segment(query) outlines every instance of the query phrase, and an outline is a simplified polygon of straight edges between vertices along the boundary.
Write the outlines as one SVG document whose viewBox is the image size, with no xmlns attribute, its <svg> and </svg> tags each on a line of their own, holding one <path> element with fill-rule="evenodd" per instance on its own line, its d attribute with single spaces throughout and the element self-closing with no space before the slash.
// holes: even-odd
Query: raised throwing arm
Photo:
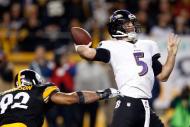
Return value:
<svg viewBox="0 0 190 127">
<path fill-rule="evenodd" d="M 87 44 L 89 45 L 75 45 L 75 49 L 78 54 L 83 58 L 89 60 L 95 59 L 94 58 L 96 54 L 96 49 L 92 48 L 90 48 L 90 47 L 92 43 Z"/>
<path fill-rule="evenodd" d="M 83 58 L 87 60 L 96 61 L 100 61 L 106 63 L 108 63 L 110 60 L 111 55 L 110 57 L 110 51 L 106 49 L 102 48 L 95 48 L 97 49 L 93 48 L 90 48 L 91 44 L 90 42 L 88 45 L 75 45 L 75 49 L 78 54 Z"/>
</svg>

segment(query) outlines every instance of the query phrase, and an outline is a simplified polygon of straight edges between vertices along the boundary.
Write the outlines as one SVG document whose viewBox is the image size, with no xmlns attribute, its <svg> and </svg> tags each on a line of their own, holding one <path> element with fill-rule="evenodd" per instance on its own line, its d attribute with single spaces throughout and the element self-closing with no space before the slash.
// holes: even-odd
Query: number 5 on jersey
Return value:
<svg viewBox="0 0 190 127">
<path fill-rule="evenodd" d="M 4 114 L 8 107 L 10 106 L 11 109 L 18 108 L 26 109 L 29 107 L 26 105 L 29 100 L 30 96 L 29 97 L 28 93 L 24 92 L 19 92 L 21 93 L 17 93 L 13 98 L 13 94 L 7 94 L 4 96 L 2 98 L 0 102 L 0 114 Z M 14 100 L 19 100 L 21 97 L 21 101 L 19 102 L 14 102 Z"/>
<path fill-rule="evenodd" d="M 144 76 L 148 71 L 148 67 L 146 63 L 141 60 L 140 59 L 140 58 L 144 58 L 144 53 L 142 52 L 135 52 L 134 54 L 133 52 L 135 59 L 135 60 L 138 66 L 142 66 L 142 70 L 143 71 L 139 72 L 139 76 Z"/>
</svg>

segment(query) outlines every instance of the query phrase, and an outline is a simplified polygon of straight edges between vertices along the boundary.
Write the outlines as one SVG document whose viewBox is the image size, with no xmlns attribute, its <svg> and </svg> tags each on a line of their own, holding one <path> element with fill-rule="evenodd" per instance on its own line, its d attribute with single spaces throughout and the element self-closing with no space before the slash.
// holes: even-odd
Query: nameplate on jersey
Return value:
<svg viewBox="0 0 190 127">
<path fill-rule="evenodd" d="M 18 87 L 18 90 L 31 90 L 33 86 L 31 85 L 27 85 L 29 86 L 22 86 Z"/>
</svg>

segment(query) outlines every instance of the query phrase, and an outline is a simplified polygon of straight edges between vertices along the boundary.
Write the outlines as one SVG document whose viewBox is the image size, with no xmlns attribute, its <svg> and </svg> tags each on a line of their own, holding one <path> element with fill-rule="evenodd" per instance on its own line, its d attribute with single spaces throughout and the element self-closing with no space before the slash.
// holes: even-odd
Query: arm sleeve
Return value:
<svg viewBox="0 0 190 127">
<path fill-rule="evenodd" d="M 47 103 L 49 102 L 49 99 L 51 95 L 60 91 L 58 87 L 54 85 L 47 85 L 49 86 L 45 87 L 42 95 L 44 102 Z"/>
<path fill-rule="evenodd" d="M 96 50 L 96 54 L 93 60 L 94 61 L 99 61 L 107 63 L 110 61 L 111 57 L 111 53 L 109 49 L 108 43 L 106 41 L 106 44 L 103 40 L 101 43 L 100 41 L 98 48 Z"/>
<path fill-rule="evenodd" d="M 155 77 L 156 76 L 162 71 L 162 65 L 158 59 L 160 58 L 160 54 L 159 53 L 155 54 L 152 58 L 152 66 Z"/>
<path fill-rule="evenodd" d="M 110 61 L 110 51 L 106 49 L 102 48 L 97 48 L 96 50 L 96 54 L 93 60 L 94 61 L 99 61 L 107 63 Z"/>
</svg>

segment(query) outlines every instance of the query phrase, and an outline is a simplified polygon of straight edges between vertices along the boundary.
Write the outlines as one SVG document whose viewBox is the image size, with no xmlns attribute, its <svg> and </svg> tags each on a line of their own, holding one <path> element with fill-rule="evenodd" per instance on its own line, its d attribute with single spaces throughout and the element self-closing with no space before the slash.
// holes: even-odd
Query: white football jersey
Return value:
<svg viewBox="0 0 190 127">
<path fill-rule="evenodd" d="M 158 47 L 156 43 L 154 41 L 148 40 L 139 40 L 134 44 L 127 42 L 123 40 L 108 40 L 106 41 L 102 41 L 100 44 L 99 48 L 103 48 L 109 50 L 110 52 L 110 60 L 109 62 L 112 66 L 114 72 L 115 78 L 119 91 L 124 95 L 135 98 L 151 98 L 152 96 L 151 91 L 153 87 L 154 81 L 154 75 L 152 67 L 152 58 L 154 55 L 159 53 Z"/>
</svg>

